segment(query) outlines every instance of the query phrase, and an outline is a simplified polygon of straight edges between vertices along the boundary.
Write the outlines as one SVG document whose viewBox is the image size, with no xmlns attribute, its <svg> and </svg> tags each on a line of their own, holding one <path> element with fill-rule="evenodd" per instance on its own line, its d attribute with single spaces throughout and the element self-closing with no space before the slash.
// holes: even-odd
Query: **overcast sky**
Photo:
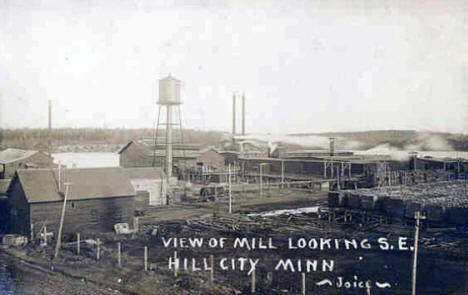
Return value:
<svg viewBox="0 0 468 295">
<path fill-rule="evenodd" d="M 231 131 L 231 99 L 233 91 L 245 92 L 247 105 L 247 132 L 276 133 L 368 130 L 373 129 L 407 129 L 468 132 L 468 1 L 408 1 L 315 1 L 311 0 L 201 1 L 193 0 L 175 1 L 0 1 L 0 128 L 47 127 L 47 100 L 53 100 L 53 127 L 152 127 L 156 111 L 157 81 L 169 73 L 182 80 L 183 120 L 185 127 Z"/>
</svg>

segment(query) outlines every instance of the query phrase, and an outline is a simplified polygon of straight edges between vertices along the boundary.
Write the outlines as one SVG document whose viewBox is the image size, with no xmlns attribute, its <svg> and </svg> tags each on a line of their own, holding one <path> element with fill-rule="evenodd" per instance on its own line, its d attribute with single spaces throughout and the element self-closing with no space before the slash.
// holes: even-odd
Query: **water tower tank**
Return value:
<svg viewBox="0 0 468 295">
<path fill-rule="evenodd" d="M 163 105 L 174 105 L 181 104 L 180 97 L 180 80 L 178 80 L 170 76 L 167 77 L 160 80 L 159 81 L 159 97 L 158 104 Z"/>
</svg>

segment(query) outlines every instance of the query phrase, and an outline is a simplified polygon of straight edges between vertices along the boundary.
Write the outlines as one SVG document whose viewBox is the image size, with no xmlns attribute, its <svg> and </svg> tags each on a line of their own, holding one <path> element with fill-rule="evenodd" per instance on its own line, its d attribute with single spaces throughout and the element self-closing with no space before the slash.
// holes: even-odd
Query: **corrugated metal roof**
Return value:
<svg viewBox="0 0 468 295">
<path fill-rule="evenodd" d="M 164 172 L 162 168 L 160 167 L 144 167 L 140 168 L 124 168 L 123 170 L 125 175 L 130 179 L 165 179 L 166 177 Z"/>
<path fill-rule="evenodd" d="M 8 148 L 8 149 L 1 151 L 0 152 L 0 164 L 6 164 L 26 159 L 39 152 L 40 151 L 32 150 L 25 150 L 12 148 Z"/>
<path fill-rule="evenodd" d="M 122 168 L 118 167 L 110 168 L 76 168 L 64 170 L 63 175 L 64 182 L 71 182 L 68 198 L 70 200 L 77 200 L 116 197 L 135 195 L 135 191 L 129 180 L 124 173 Z M 57 187 L 58 176 L 57 169 L 21 169 L 17 171 L 18 178 L 25 192 L 28 203 L 63 201 L 63 197 L 59 193 Z"/>
</svg>

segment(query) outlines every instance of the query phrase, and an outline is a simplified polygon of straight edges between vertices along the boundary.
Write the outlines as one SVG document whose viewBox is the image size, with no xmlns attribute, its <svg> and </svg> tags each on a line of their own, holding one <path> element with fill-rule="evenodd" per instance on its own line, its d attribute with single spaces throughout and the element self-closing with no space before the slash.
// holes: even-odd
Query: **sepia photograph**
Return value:
<svg viewBox="0 0 468 295">
<path fill-rule="evenodd" d="M 0 0 L 0 295 L 284 295 L 457 295 L 468 294 L 468 1 L 462 0 L 92 0 Z"/>
</svg>

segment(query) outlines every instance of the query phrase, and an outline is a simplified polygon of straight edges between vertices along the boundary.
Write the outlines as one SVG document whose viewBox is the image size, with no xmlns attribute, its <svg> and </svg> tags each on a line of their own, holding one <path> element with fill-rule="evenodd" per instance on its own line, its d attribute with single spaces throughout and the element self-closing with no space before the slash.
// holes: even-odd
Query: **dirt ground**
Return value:
<svg viewBox="0 0 468 295">
<path fill-rule="evenodd" d="M 222 258 L 242 258 L 261 259 L 255 271 L 255 294 L 301 294 L 302 278 L 301 272 L 274 270 L 277 261 L 282 258 L 319 260 L 326 259 L 335 261 L 336 269 L 331 273 L 313 271 L 305 274 L 306 294 L 366 294 L 364 289 L 349 289 L 330 287 L 320 287 L 315 284 L 326 278 L 335 279 L 340 276 L 353 281 L 355 275 L 358 280 L 385 281 L 391 283 L 391 289 L 372 288 L 372 294 L 410 294 L 412 251 L 382 251 L 378 249 L 335 250 L 287 249 L 288 239 L 339 238 L 376 240 L 383 236 L 396 246 L 398 237 L 407 237 L 408 245 L 412 245 L 413 226 L 410 221 L 383 223 L 377 217 L 361 216 L 356 212 L 351 222 L 344 223 L 342 216 L 330 223 L 326 212 L 290 216 L 248 217 L 247 213 L 321 205 L 325 204 L 326 196 L 323 192 L 311 194 L 291 190 L 259 198 L 252 196 L 236 197 L 233 208 L 234 215 L 227 214 L 228 202 L 179 205 L 149 210 L 140 220 L 140 229 L 137 235 L 117 236 L 110 234 L 83 235 L 82 239 L 91 241 L 98 237 L 103 241 L 100 260 L 96 259 L 96 245 L 83 243 L 80 255 L 75 254 L 74 236 L 67 236 L 59 258 L 51 262 L 52 244 L 44 248 L 29 246 L 25 249 L 3 249 L 13 257 L 18 257 L 27 263 L 15 262 L 21 274 L 18 279 L 24 287 L 18 294 L 224 294 L 251 294 L 252 278 L 246 271 L 224 270 L 219 267 Z M 418 294 L 466 294 L 468 290 L 466 281 L 468 265 L 468 235 L 465 228 L 427 228 L 423 226 L 421 233 L 418 271 Z M 195 237 L 207 239 L 223 237 L 231 241 L 237 238 L 271 238 L 277 249 L 250 250 L 229 245 L 223 248 L 183 248 L 163 247 L 162 238 L 184 238 Z M 195 258 L 200 261 L 213 255 L 214 267 L 214 282 L 210 283 L 210 271 L 179 270 L 176 278 L 173 269 L 168 269 L 168 258 L 173 256 L 176 250 L 178 258 Z M 117 267 L 117 242 L 122 244 L 122 268 Z M 143 269 L 143 254 L 145 245 L 148 250 L 148 272 Z M 28 293 L 28 290 L 39 290 L 45 293 Z"/>
</svg>

